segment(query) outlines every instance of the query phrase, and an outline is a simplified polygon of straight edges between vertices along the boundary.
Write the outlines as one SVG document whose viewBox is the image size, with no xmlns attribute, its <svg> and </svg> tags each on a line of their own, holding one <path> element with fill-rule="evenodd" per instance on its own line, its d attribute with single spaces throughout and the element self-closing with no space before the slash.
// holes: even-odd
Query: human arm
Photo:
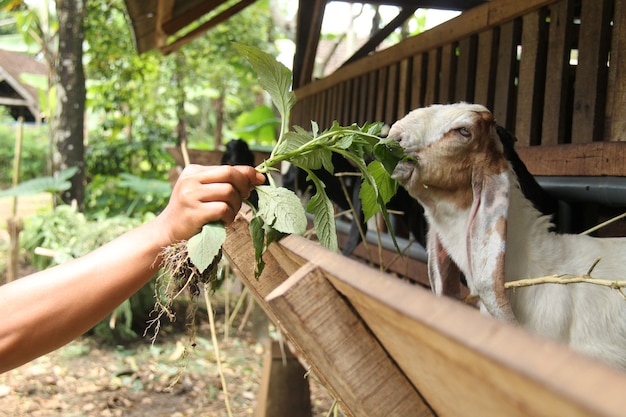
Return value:
<svg viewBox="0 0 626 417">
<path fill-rule="evenodd" d="M 126 233 L 105 245 L 82 257 L 20 279 L 0 287 L 0 372 L 6 371 L 62 346 L 87 331 L 150 280 L 160 267 L 159 255 L 163 248 L 178 241 L 187 239 L 199 232 L 205 223 L 220 221 L 230 225 L 239 210 L 243 198 L 247 198 L 254 185 L 261 184 L 265 179 L 252 168 L 223 166 L 211 167 L 189 166 L 181 174 L 174 188 L 168 205 L 155 219 Z"/>
</svg>

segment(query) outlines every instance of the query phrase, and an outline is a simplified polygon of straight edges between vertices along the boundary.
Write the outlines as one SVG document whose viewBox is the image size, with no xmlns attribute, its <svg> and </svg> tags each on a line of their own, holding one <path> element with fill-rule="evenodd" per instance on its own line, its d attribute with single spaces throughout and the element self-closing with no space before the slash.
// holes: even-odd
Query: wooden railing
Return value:
<svg viewBox="0 0 626 417">
<path fill-rule="evenodd" d="M 329 76 L 304 86 L 296 91 L 298 101 L 292 113 L 292 123 L 307 128 L 313 119 L 322 127 L 328 127 L 335 120 L 342 124 L 382 121 L 391 124 L 412 109 L 436 103 L 467 101 L 484 104 L 493 111 L 498 123 L 514 133 L 518 140 L 518 149 L 532 174 L 539 175 L 603 175 L 626 176 L 626 145 L 618 142 L 626 140 L 626 0 L 495 0 L 467 11 L 456 18 L 421 34 L 344 67 Z"/>
<path fill-rule="evenodd" d="M 469 416 L 494 417 L 544 417 L 565 416 L 622 417 L 626 408 L 626 375 L 550 341 L 532 336 L 521 328 L 486 317 L 477 310 L 450 298 L 436 296 L 427 290 L 323 248 L 315 242 L 293 235 L 271 244 L 264 256 L 266 266 L 258 279 L 254 277 L 255 253 L 249 231 L 250 211 L 244 209 L 229 229 L 223 251 L 234 270 L 291 345 L 302 361 L 337 400 L 348 417 L 446 417 Z M 273 415 L 297 415 L 285 412 Z"/>
</svg>

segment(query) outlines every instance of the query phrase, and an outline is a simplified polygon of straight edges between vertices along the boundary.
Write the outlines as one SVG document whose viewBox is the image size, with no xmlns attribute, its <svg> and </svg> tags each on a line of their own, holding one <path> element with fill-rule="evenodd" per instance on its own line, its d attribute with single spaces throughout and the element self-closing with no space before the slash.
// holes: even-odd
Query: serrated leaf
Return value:
<svg viewBox="0 0 626 417">
<path fill-rule="evenodd" d="M 292 191 L 282 187 L 276 187 L 264 185 L 257 188 L 259 198 L 257 216 L 261 217 L 265 223 L 280 232 L 287 234 L 294 234 L 303 235 L 306 230 L 307 225 L 307 221 L 304 209 L 298 196 Z"/>
<path fill-rule="evenodd" d="M 306 206 L 307 212 L 313 214 L 314 227 L 320 244 L 330 250 L 334 251 L 338 251 L 338 247 L 334 208 L 333 204 L 325 192 L 325 185 L 315 176 L 310 173 L 309 179 L 313 180 L 317 192 L 312 196 Z"/>
<path fill-rule="evenodd" d="M 259 279 L 258 278 L 262 272 L 265 266 L 265 263 L 262 258 L 265 248 L 265 235 L 264 222 L 260 217 L 256 216 L 249 222 L 249 230 L 251 235 L 251 239 L 254 247 L 255 253 L 255 267 L 254 272 L 255 278 Z"/>
<path fill-rule="evenodd" d="M 362 205 L 362 210 L 366 221 L 377 213 L 381 211 L 381 206 L 386 205 L 395 194 L 397 190 L 397 182 L 392 179 L 379 161 L 374 161 L 368 165 L 367 169 L 375 184 L 373 186 L 370 182 L 364 181 L 361 187 L 359 195 Z"/>
<path fill-rule="evenodd" d="M 373 148 L 374 157 L 381 162 L 386 171 L 391 175 L 393 172 L 396 166 L 405 156 L 404 150 L 400 144 L 395 140 L 387 138 L 388 139 L 381 139 Z"/>
<path fill-rule="evenodd" d="M 213 262 L 220 255 L 222 246 L 226 238 L 226 231 L 223 223 L 211 223 L 203 226 L 202 231 L 188 240 L 187 245 L 188 253 L 190 260 L 202 274 Z"/>
<path fill-rule="evenodd" d="M 238 43 L 234 43 L 235 47 L 252 66 L 258 77 L 261 85 L 270 95 L 272 101 L 282 116 L 284 121 L 288 119 L 290 109 L 292 108 L 296 101 L 295 94 L 290 89 L 292 81 L 292 74 L 290 70 L 272 56 L 255 47 L 245 45 Z"/>
</svg>

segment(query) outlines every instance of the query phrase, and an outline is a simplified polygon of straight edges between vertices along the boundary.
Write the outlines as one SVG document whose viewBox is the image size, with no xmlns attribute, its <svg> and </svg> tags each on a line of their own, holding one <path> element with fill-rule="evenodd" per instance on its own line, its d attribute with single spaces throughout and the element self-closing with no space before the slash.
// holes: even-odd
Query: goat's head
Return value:
<svg viewBox="0 0 626 417">
<path fill-rule="evenodd" d="M 421 199 L 429 196 L 455 203 L 460 209 L 468 208 L 472 202 L 472 182 L 494 174 L 499 174 L 507 169 L 507 163 L 502 151 L 502 146 L 495 136 L 495 122 L 491 113 L 481 105 L 462 103 L 447 105 L 435 105 L 414 110 L 393 125 L 388 136 L 398 140 L 408 154 L 415 157 L 417 162 L 401 162 L 397 167 L 394 176 L 415 198 Z"/>
<path fill-rule="evenodd" d="M 393 175 L 413 197 L 419 200 L 426 210 L 426 214 L 447 213 L 447 222 L 458 223 L 457 231 L 466 226 L 466 234 L 446 241 L 466 239 L 467 270 L 463 271 L 476 289 L 488 311 L 493 315 L 513 321 L 512 311 L 504 292 L 504 257 L 509 188 L 508 163 L 502 152 L 502 146 L 495 133 L 495 121 L 491 113 L 483 106 L 465 103 L 458 103 L 449 105 L 435 105 L 415 110 L 394 124 L 389 133 L 389 137 L 398 140 L 407 154 L 416 158 L 415 162 L 408 161 L 399 163 Z M 431 222 L 428 240 L 429 266 L 431 284 L 435 292 L 442 293 L 447 277 L 441 275 L 450 252 L 442 242 L 441 237 L 452 232 L 438 229 Z"/>
</svg>

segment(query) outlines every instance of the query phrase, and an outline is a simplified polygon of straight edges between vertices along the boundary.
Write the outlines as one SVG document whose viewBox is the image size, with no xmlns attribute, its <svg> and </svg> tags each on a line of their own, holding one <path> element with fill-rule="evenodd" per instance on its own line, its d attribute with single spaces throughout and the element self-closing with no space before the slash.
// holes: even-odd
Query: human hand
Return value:
<svg viewBox="0 0 626 417">
<path fill-rule="evenodd" d="M 233 221 L 241 206 L 243 199 L 247 198 L 256 185 L 264 184 L 265 177 L 251 166 L 229 166 L 225 165 L 213 166 L 189 165 L 183 170 L 174 186 L 168 205 L 156 219 L 161 227 L 166 231 L 167 245 L 190 238 L 199 232 L 206 223 L 221 221 L 227 225 Z"/>
</svg>

